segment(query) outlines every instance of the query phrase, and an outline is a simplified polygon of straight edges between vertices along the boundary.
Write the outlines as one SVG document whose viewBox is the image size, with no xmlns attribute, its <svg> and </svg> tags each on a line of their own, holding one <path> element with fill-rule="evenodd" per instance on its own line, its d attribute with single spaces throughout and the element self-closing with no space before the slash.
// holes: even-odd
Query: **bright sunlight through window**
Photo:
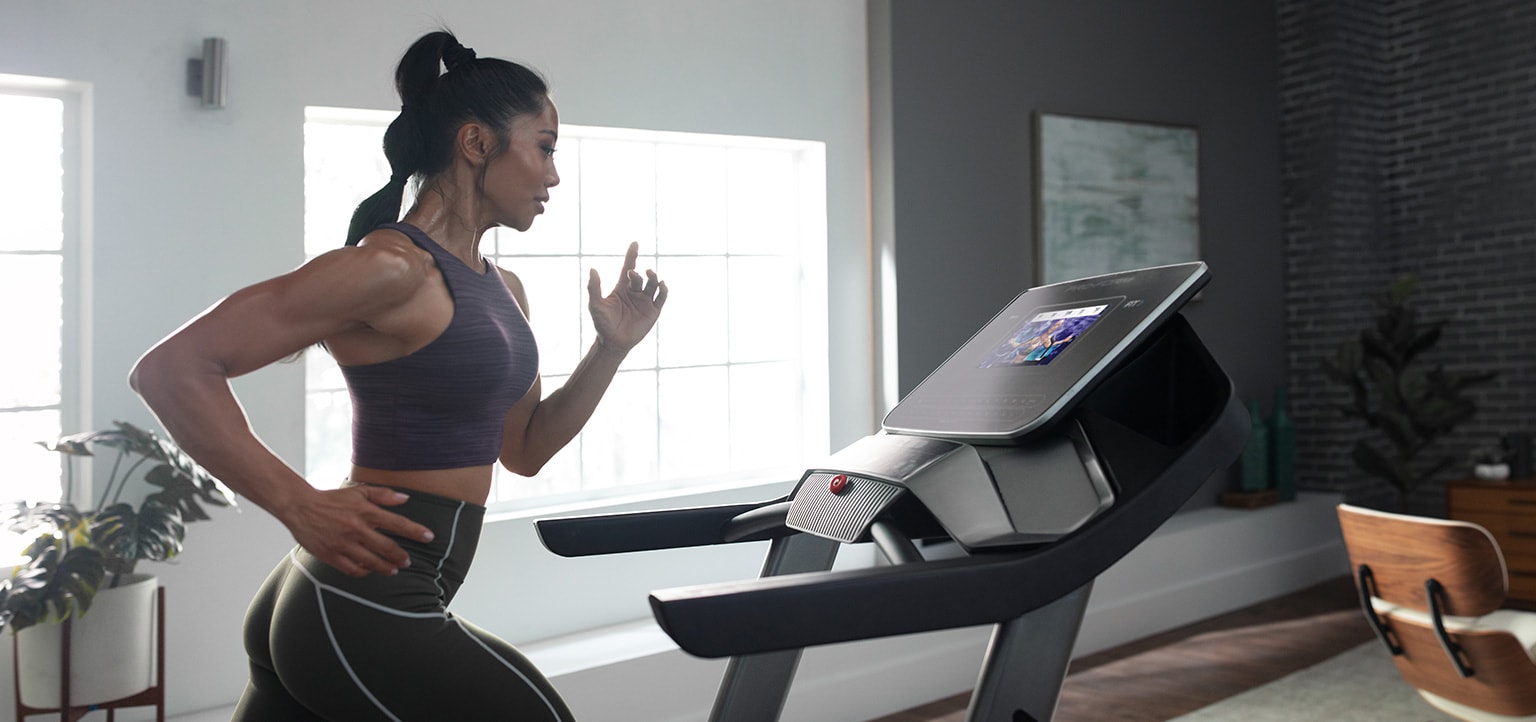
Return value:
<svg viewBox="0 0 1536 722">
<path fill-rule="evenodd" d="M 0 467 L 5 474 L 3 500 L 22 499 L 33 501 L 57 500 L 61 492 L 61 462 L 58 454 L 44 450 L 34 442 L 51 441 L 59 436 L 63 426 L 65 335 L 65 143 L 66 103 L 60 98 L 30 92 L 0 79 L 0 190 L 0 212 L 7 220 L 0 234 L 0 309 L 0 337 L 6 340 L 6 351 L 0 355 Z"/>
<path fill-rule="evenodd" d="M 655 268 L 672 291 L 660 323 L 648 339 L 632 351 L 586 429 L 535 477 L 525 478 L 499 470 L 491 500 L 507 509 L 664 490 L 796 478 L 809 458 L 826 453 L 827 437 L 824 144 L 819 142 L 615 129 L 562 125 L 556 160 L 561 179 L 544 214 L 527 234 L 499 228 L 485 236 L 481 252 L 520 277 L 528 293 L 530 321 L 539 343 L 544 394 L 559 388 L 595 339 L 584 296 L 588 269 L 597 268 L 607 288 L 614 282 L 628 243 L 640 242 L 642 268 Z M 305 124 L 305 248 L 310 257 L 340 245 L 355 204 L 379 188 L 390 174 L 379 145 L 393 113 L 310 107 Z M 307 475 L 316 485 L 333 486 L 347 474 L 350 455 L 349 398 L 334 360 L 317 349 L 307 354 Z"/>
</svg>

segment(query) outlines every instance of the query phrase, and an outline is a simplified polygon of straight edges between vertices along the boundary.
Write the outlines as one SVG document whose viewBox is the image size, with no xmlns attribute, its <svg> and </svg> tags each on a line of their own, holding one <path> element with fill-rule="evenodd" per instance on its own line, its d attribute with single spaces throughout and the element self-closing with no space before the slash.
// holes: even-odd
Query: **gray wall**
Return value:
<svg viewBox="0 0 1536 722">
<path fill-rule="evenodd" d="M 1285 376 L 1275 10 L 1268 0 L 1171 0 L 1166 2 L 1006 0 L 871 0 L 872 161 L 880 179 L 873 188 L 875 245 L 894 251 L 900 394 L 908 392 L 1011 298 L 1035 283 L 1031 116 L 1038 111 L 1194 126 L 1200 131 L 1201 255 L 1212 268 L 1213 281 L 1186 314 L 1245 397 L 1268 401 Z M 1209 504 L 1226 480 L 1218 477 L 1192 504 Z"/>
<path fill-rule="evenodd" d="M 1397 276 L 1414 273 L 1421 281 L 1415 305 L 1426 318 L 1447 321 L 1442 342 L 1423 357 L 1426 365 L 1499 372 L 1497 381 L 1473 391 L 1479 413 L 1423 456 L 1449 456 L 1453 464 L 1408 500 L 1408 508 L 1425 514 L 1443 512 L 1443 481 L 1467 475 L 1471 448 L 1495 444 L 1500 434 L 1536 428 L 1536 212 L 1536 5 L 1524 0 L 1442 2 L 1426 0 L 1283 0 L 1279 1 L 1286 259 L 1289 279 L 1286 326 L 1300 450 L 1299 470 L 1309 487 L 1345 491 L 1353 501 L 1397 505 L 1393 489 L 1358 473 L 1347 456 L 1355 438 L 1377 438 L 1360 423 L 1343 419 L 1329 404 L 1345 400 L 1342 389 L 1326 381 L 1318 367 L 1369 322 L 1372 308 L 1366 298 Z"/>
</svg>

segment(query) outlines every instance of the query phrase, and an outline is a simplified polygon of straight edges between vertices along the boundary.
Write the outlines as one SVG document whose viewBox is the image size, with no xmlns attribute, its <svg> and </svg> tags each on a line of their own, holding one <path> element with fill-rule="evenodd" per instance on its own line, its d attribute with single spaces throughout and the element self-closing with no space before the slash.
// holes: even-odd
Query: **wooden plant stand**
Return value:
<svg viewBox="0 0 1536 722">
<path fill-rule="evenodd" d="M 156 667 L 153 685 L 142 692 L 116 700 L 81 706 L 71 706 L 70 701 L 70 674 L 71 620 L 67 619 L 62 622 L 61 637 L 61 685 L 60 708 L 40 708 L 24 705 L 21 700 L 19 644 L 13 636 L 13 672 L 15 692 L 16 722 L 22 722 L 25 717 L 59 712 L 62 722 L 75 722 L 91 712 L 106 709 L 108 722 L 114 722 L 116 709 L 133 707 L 152 706 L 156 708 L 156 722 L 165 722 L 164 676 L 165 658 L 165 587 L 156 589 Z"/>
</svg>

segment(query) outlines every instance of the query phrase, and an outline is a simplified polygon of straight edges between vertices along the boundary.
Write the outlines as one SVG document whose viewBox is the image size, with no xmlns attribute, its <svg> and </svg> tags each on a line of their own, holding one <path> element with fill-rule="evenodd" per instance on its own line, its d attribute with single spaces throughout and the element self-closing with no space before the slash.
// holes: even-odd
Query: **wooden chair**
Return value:
<svg viewBox="0 0 1536 722">
<path fill-rule="evenodd" d="M 1364 613 L 1391 654 L 1402 677 L 1434 707 L 1463 720 L 1536 720 L 1536 613 L 1503 609 L 1508 581 L 1503 555 L 1489 531 L 1476 524 L 1389 513 L 1340 504 L 1338 514 Z"/>
</svg>

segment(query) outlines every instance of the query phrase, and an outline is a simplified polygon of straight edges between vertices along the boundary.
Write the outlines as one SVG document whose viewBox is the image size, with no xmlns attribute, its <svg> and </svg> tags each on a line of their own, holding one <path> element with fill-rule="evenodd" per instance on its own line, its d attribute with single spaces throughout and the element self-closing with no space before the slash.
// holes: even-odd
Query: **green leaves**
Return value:
<svg viewBox="0 0 1536 722">
<path fill-rule="evenodd" d="M 194 465 L 192 471 L 177 467 L 170 463 L 162 463 L 150 469 L 145 475 L 145 482 L 161 489 L 147 499 L 179 510 L 179 515 L 189 521 L 201 521 L 211 519 L 199 504 L 199 501 L 221 507 L 232 506 L 233 492 L 226 494 L 226 489 L 205 471 Z"/>
<path fill-rule="evenodd" d="M 21 567 L 9 578 L 0 583 L 0 621 L 18 630 L 42 622 L 60 621 L 74 614 L 83 614 L 89 609 L 92 599 L 104 580 L 106 572 L 103 554 L 90 547 L 74 547 L 65 552 L 62 538 L 54 535 L 42 535 L 29 546 L 26 553 L 30 561 Z"/>
<path fill-rule="evenodd" d="M 94 595 L 107 577 L 131 573 L 139 560 L 164 561 L 182 552 L 187 522 L 211 519 L 202 506 L 233 507 L 234 494 L 170 441 L 120 420 L 114 428 L 69 435 L 42 445 L 65 456 L 72 477 L 74 459 L 96 456 L 102 447 L 117 450 L 95 461 L 98 473 L 107 472 L 97 511 L 81 510 L 67 499 L 61 503 L 8 502 L 0 505 L 0 524 L 14 531 L 37 534 L 23 554 L 27 561 L 8 579 L 0 581 L 0 626 L 15 629 L 86 613 Z M 135 478 L 152 489 L 137 506 L 118 500 Z"/>
<path fill-rule="evenodd" d="M 111 563 L 111 571 L 118 574 L 131 573 L 134 560 L 165 561 L 181 551 L 186 529 L 179 510 L 149 498 L 138 511 L 125 503 L 115 504 L 95 514 L 90 531 L 93 545 L 104 552 Z"/>
</svg>

